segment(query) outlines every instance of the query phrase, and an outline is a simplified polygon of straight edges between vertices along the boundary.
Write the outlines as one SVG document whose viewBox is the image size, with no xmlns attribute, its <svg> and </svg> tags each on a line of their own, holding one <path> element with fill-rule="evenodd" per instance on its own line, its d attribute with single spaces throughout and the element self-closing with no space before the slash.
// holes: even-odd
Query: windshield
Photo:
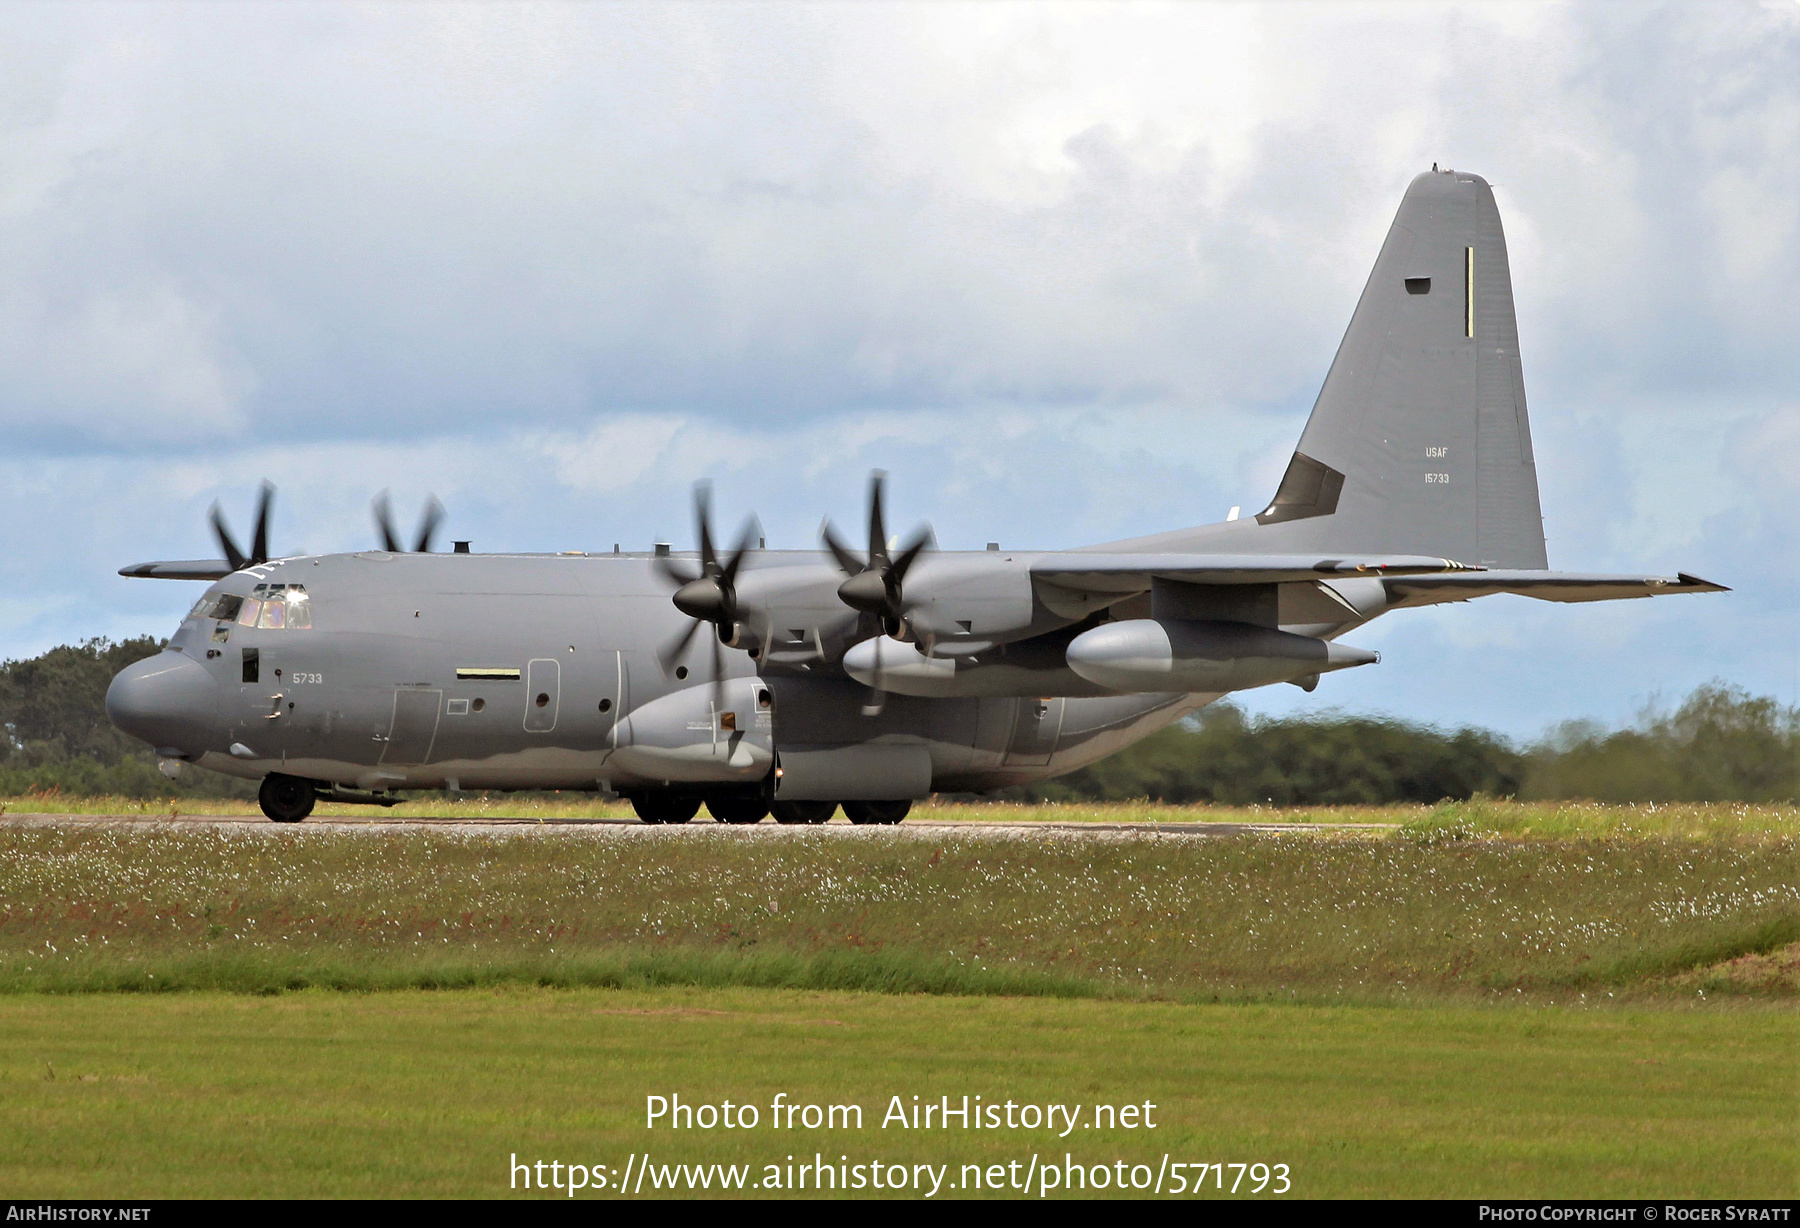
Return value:
<svg viewBox="0 0 1800 1228">
<path fill-rule="evenodd" d="M 234 622 L 242 626 L 266 629 L 310 629 L 312 625 L 310 600 L 304 586 L 297 584 L 258 584 L 250 597 L 225 593 L 214 594 L 202 598 L 190 613 L 190 617 L 207 617 L 226 623 Z"/>
</svg>

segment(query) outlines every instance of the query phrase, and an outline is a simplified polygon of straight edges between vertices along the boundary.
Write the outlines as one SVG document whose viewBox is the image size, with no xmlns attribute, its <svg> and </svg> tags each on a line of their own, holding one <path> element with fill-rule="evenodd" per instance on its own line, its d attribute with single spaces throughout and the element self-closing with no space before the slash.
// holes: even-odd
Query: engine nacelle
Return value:
<svg viewBox="0 0 1800 1228">
<path fill-rule="evenodd" d="M 740 781 L 762 779 L 773 765 L 773 699 L 767 684 L 756 678 L 737 678 L 718 684 L 693 686 L 656 699 L 632 711 L 617 727 L 616 747 L 606 763 L 651 781 L 688 782 Z"/>
<path fill-rule="evenodd" d="M 925 656 L 916 645 L 886 636 L 865 640 L 847 650 L 841 662 L 846 674 L 877 691 L 927 698 L 988 697 L 1096 696 L 1108 694 L 1109 690 L 1071 672 L 1064 657 L 1068 635 L 1057 633 L 1039 639 L 1006 645 L 973 656 Z"/>
<path fill-rule="evenodd" d="M 1224 692 L 1310 678 L 1325 672 L 1372 663 L 1380 659 L 1374 652 L 1249 624 L 1231 622 L 1141 619 L 1105 624 L 1075 637 L 1066 652 L 1068 665 L 1077 675 L 1113 690 L 1127 692 Z"/>
</svg>

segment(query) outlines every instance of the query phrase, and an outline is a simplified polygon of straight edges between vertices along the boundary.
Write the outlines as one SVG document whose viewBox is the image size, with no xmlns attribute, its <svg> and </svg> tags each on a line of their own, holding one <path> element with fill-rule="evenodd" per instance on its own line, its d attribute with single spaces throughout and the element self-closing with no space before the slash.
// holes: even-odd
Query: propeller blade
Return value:
<svg viewBox="0 0 1800 1228">
<path fill-rule="evenodd" d="M 840 540 L 828 518 L 822 522 L 820 530 L 821 538 L 839 566 L 847 575 L 854 576 L 866 569 L 866 564 Z"/>
<path fill-rule="evenodd" d="M 933 536 L 929 528 L 924 528 L 891 564 L 889 570 L 889 585 L 896 593 L 906 573 L 921 553 L 931 542 Z"/>
<path fill-rule="evenodd" d="M 712 702 L 715 713 L 721 710 L 725 703 L 725 672 L 722 646 L 718 636 L 712 636 L 711 644 L 713 676 L 712 687 Z"/>
<path fill-rule="evenodd" d="M 269 522 L 273 496 L 276 488 L 266 480 L 262 483 L 250 557 L 251 566 L 268 561 L 269 556 Z"/>
<path fill-rule="evenodd" d="M 371 508 L 381 543 L 381 548 L 392 553 L 402 553 L 403 548 L 393 528 L 388 490 L 383 490 L 372 501 Z"/>
<path fill-rule="evenodd" d="M 754 516 L 747 519 L 733 554 L 723 568 L 720 576 L 723 587 L 731 594 L 731 604 L 735 609 L 735 576 L 743 560 L 754 548 L 753 543 L 761 537 L 761 526 Z"/>
<path fill-rule="evenodd" d="M 711 484 L 706 482 L 696 482 L 694 495 L 695 513 L 703 574 L 717 574 L 718 562 L 710 532 Z"/>
<path fill-rule="evenodd" d="M 211 510 L 210 517 L 211 523 L 226 559 L 232 571 L 240 570 L 248 562 L 247 558 L 234 541 L 227 526 L 219 505 L 216 501 Z"/>
<path fill-rule="evenodd" d="M 413 551 L 420 553 L 431 552 L 431 543 L 433 535 L 444 517 L 445 509 L 436 496 L 432 495 L 428 499 Z"/>
<path fill-rule="evenodd" d="M 677 665 L 688 649 L 694 635 L 702 623 L 697 620 L 690 620 L 689 624 L 676 638 L 657 650 L 656 655 L 663 672 L 667 676 L 672 676 Z"/>
<path fill-rule="evenodd" d="M 700 578 L 700 573 L 692 571 L 668 556 L 658 555 L 652 559 L 655 569 L 678 588 Z"/>
<path fill-rule="evenodd" d="M 887 696 L 884 691 L 871 689 L 868 697 L 861 709 L 861 714 L 866 717 L 875 717 L 880 715 L 884 708 Z"/>
<path fill-rule="evenodd" d="M 871 473 L 870 486 L 869 557 L 871 567 L 878 567 L 888 562 L 887 540 L 884 516 L 884 499 L 885 471 L 876 470 Z"/>
</svg>

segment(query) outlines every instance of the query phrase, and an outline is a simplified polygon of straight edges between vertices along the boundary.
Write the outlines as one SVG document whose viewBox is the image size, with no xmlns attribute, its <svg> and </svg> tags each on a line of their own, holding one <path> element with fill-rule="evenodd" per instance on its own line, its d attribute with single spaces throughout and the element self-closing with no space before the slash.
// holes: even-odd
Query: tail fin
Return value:
<svg viewBox="0 0 1800 1228">
<path fill-rule="evenodd" d="M 1491 188 L 1479 175 L 1434 171 L 1415 177 L 1400 206 L 1289 467 L 1271 504 L 1255 518 L 1265 529 L 1257 536 L 1272 549 L 1418 554 L 1501 568 L 1541 569 L 1547 566 L 1505 240 Z"/>
</svg>

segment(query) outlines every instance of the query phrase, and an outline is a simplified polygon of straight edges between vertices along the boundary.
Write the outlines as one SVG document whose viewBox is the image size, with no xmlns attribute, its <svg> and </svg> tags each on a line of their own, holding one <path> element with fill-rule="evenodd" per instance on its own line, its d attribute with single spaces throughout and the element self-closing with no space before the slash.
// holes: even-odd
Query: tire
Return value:
<svg viewBox="0 0 1800 1228">
<path fill-rule="evenodd" d="M 776 801 L 770 808 L 777 822 L 783 824 L 822 824 L 828 822 L 837 809 L 837 803 L 826 801 Z"/>
<path fill-rule="evenodd" d="M 910 810 L 911 801 L 903 799 L 895 801 L 847 801 L 842 804 L 846 816 L 852 823 L 862 825 L 894 825 L 902 821 Z"/>
<path fill-rule="evenodd" d="M 680 824 L 689 822 L 696 814 L 700 804 L 698 798 L 686 798 L 664 794 L 636 794 L 631 799 L 634 810 L 642 821 L 648 824 Z"/>
<path fill-rule="evenodd" d="M 259 805 L 266 816 L 273 821 L 281 823 L 294 823 L 302 821 L 312 813 L 316 800 L 314 788 L 309 780 L 273 772 L 264 778 L 259 788 Z"/>
<path fill-rule="evenodd" d="M 759 798 L 709 798 L 706 802 L 707 809 L 717 821 L 732 824 L 756 824 L 769 813 L 770 806 Z"/>
</svg>

